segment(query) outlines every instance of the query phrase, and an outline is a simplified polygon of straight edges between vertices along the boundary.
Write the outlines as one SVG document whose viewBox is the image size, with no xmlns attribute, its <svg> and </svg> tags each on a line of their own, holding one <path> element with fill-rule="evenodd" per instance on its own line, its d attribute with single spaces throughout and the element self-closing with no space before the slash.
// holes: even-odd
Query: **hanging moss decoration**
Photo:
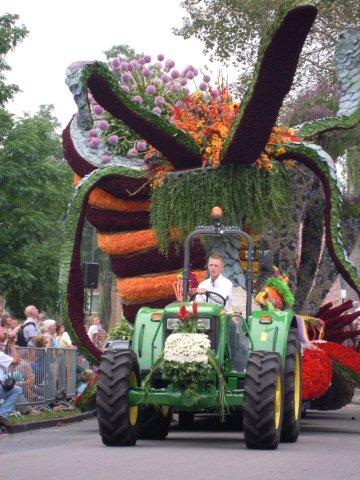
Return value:
<svg viewBox="0 0 360 480">
<path fill-rule="evenodd" d="M 179 241 L 182 242 L 183 238 L 198 225 L 208 225 L 210 212 L 215 205 L 219 205 L 223 209 L 224 218 L 228 225 L 238 225 L 239 221 L 243 221 L 243 226 L 260 233 L 267 225 L 271 224 L 279 226 L 288 220 L 291 209 L 291 198 L 290 177 L 288 172 L 284 166 L 278 163 L 271 172 L 251 166 L 228 166 L 217 169 L 200 169 L 193 173 L 189 172 L 169 175 L 163 184 L 155 189 L 151 195 L 150 212 L 151 222 L 159 242 L 160 251 L 166 254 L 170 238 L 170 230 L 175 227 L 179 229 L 181 233 Z"/>
<path fill-rule="evenodd" d="M 288 308 L 290 308 L 295 304 L 295 300 L 294 297 L 289 288 L 288 285 L 279 278 L 275 277 L 271 277 L 266 281 L 265 285 L 266 285 L 275 289 L 281 296 L 285 304 Z"/>
</svg>

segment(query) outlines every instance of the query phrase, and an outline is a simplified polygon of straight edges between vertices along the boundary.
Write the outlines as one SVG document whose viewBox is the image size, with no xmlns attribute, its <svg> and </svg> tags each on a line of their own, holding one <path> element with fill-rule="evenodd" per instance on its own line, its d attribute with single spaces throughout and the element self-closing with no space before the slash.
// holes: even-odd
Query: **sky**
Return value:
<svg viewBox="0 0 360 480">
<path fill-rule="evenodd" d="M 6 57 L 12 71 L 7 74 L 7 81 L 18 85 L 22 92 L 17 94 L 15 100 L 7 105 L 8 109 L 18 117 L 24 112 L 35 113 L 41 104 L 53 104 L 55 108 L 55 115 L 64 128 L 77 108 L 65 83 L 66 67 L 75 61 L 96 60 L 105 61 L 104 51 L 109 49 L 114 45 L 127 44 L 138 52 L 151 55 L 154 59 L 158 53 L 163 53 L 165 57 L 173 59 L 180 70 L 190 63 L 198 68 L 210 64 L 208 58 L 204 56 L 202 43 L 195 39 L 184 40 L 171 32 L 172 28 L 181 26 L 181 19 L 187 14 L 180 6 L 180 0 L 104 0 L 100 1 L 88 0 L 65 0 L 57 1 L 35 0 L 0 0 L 0 15 L 7 13 L 19 14 L 20 18 L 17 24 L 24 24 L 31 33 Z M 215 63 L 212 70 L 216 74 L 221 66 Z M 222 73 L 226 75 L 226 69 L 222 69 Z"/>
</svg>

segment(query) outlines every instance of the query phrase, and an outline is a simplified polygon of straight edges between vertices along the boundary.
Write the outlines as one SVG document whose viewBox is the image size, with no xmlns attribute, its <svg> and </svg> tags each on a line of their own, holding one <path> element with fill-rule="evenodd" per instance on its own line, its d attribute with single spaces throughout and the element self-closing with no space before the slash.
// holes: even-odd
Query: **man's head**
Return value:
<svg viewBox="0 0 360 480">
<path fill-rule="evenodd" d="M 35 306 L 31 305 L 26 307 L 24 312 L 26 317 L 30 317 L 36 319 L 38 319 L 39 314 L 38 310 Z"/>
<path fill-rule="evenodd" d="M 210 274 L 211 280 L 214 282 L 219 276 L 222 272 L 224 267 L 224 263 L 222 255 L 216 252 L 213 252 L 209 258 L 208 263 L 208 270 Z"/>
<path fill-rule="evenodd" d="M 98 316 L 94 315 L 90 317 L 90 325 L 100 325 L 100 320 Z"/>
</svg>

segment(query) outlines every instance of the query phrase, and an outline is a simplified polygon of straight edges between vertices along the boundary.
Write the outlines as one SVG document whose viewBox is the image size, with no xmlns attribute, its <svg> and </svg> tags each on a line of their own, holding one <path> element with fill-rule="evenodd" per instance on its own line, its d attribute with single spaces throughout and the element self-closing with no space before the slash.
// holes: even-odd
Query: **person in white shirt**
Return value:
<svg viewBox="0 0 360 480">
<path fill-rule="evenodd" d="M 100 326 L 100 321 L 99 317 L 94 315 L 90 317 L 90 320 L 91 324 L 89 328 L 87 333 L 92 343 L 96 344 L 96 343 L 98 339 L 99 333 L 101 329 Z"/>
<path fill-rule="evenodd" d="M 220 294 L 225 300 L 225 307 L 230 307 L 230 298 L 233 287 L 233 285 L 231 281 L 222 275 L 224 265 L 223 256 L 215 251 L 209 258 L 208 263 L 208 269 L 210 277 L 200 283 L 197 289 L 196 302 L 206 302 L 206 292 L 214 292 Z M 210 294 L 208 300 L 209 302 L 216 303 L 223 305 L 223 301 L 219 296 Z"/>
<path fill-rule="evenodd" d="M 40 333 L 38 325 L 39 315 L 38 309 L 35 306 L 31 305 L 26 307 L 24 312 L 26 317 L 26 319 L 22 326 L 23 330 L 24 337 L 26 342 L 26 346 L 30 347 L 34 347 L 34 342 L 36 338 Z"/>
<path fill-rule="evenodd" d="M 0 400 L 4 400 L 0 407 L 0 426 L 10 428 L 11 424 L 7 420 L 8 417 L 18 401 L 22 394 L 22 389 L 18 386 L 14 385 L 12 389 L 6 391 L 3 387 L 3 383 L 6 377 L 6 374 L 10 365 L 20 365 L 20 357 L 14 344 L 14 340 L 12 337 L 8 336 L 6 340 L 7 346 L 11 355 L 7 355 L 0 350 Z"/>
<path fill-rule="evenodd" d="M 225 306 L 223 300 L 219 296 L 210 294 L 208 297 L 208 302 L 217 303 L 224 306 L 227 313 L 233 314 L 231 319 L 229 341 L 234 368 L 238 371 L 244 371 L 247 362 L 248 340 L 242 328 L 242 320 L 241 315 L 245 315 L 246 309 L 246 291 L 241 287 L 234 288 L 232 282 L 221 274 L 225 265 L 221 254 L 215 252 L 209 257 L 208 264 L 209 278 L 201 282 L 196 290 L 198 294 L 195 299 L 197 302 L 206 301 L 206 292 L 214 292 L 220 294 L 225 300 Z M 252 308 L 256 308 L 253 301 Z"/>
</svg>

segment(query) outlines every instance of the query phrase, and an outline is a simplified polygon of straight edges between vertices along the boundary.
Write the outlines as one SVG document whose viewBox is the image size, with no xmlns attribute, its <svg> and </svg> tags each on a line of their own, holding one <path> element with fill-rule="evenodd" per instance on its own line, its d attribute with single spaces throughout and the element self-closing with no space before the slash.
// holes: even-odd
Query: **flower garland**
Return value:
<svg viewBox="0 0 360 480">
<path fill-rule="evenodd" d="M 97 242 L 100 250 L 110 255 L 116 255 L 123 256 L 145 251 L 156 248 L 157 244 L 157 241 L 153 230 L 139 230 L 141 231 L 113 234 L 97 234 Z"/>
<path fill-rule="evenodd" d="M 136 303 L 153 302 L 155 301 L 174 297 L 173 285 L 177 280 L 177 274 L 173 272 L 160 275 L 139 276 L 134 278 L 118 279 L 117 282 L 117 287 L 118 293 L 123 303 L 127 304 Z M 193 271 L 199 283 L 206 278 L 206 271 Z"/>
<path fill-rule="evenodd" d="M 108 193 L 99 188 L 96 188 L 90 193 L 88 202 L 91 206 L 102 209 L 123 212 L 144 212 L 149 211 L 149 200 L 123 200 L 116 197 Z M 75 175 L 74 179 L 74 183 L 76 186 L 79 182 L 76 180 L 81 177 L 79 177 Z"/>
<path fill-rule="evenodd" d="M 326 353 L 315 346 L 311 346 L 303 349 L 302 356 L 302 400 L 310 400 L 322 396 L 328 389 L 331 383 L 332 375 L 332 367 L 330 359 Z"/>
</svg>

